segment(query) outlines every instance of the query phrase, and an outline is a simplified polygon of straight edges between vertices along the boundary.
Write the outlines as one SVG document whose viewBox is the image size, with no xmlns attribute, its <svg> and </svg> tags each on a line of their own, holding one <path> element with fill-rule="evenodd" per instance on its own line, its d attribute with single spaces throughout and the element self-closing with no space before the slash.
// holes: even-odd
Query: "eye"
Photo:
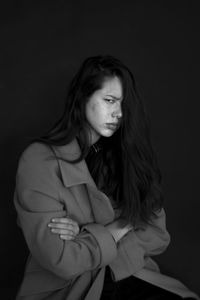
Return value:
<svg viewBox="0 0 200 300">
<path fill-rule="evenodd" d="M 115 101 L 114 99 L 105 98 L 104 100 L 107 102 L 112 103 L 116 102 Z"/>
</svg>

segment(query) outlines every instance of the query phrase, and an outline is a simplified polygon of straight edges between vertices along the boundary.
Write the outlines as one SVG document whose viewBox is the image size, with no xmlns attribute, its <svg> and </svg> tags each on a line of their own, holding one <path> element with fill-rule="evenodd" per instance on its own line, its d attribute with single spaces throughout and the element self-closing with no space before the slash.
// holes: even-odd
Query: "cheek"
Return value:
<svg viewBox="0 0 200 300">
<path fill-rule="evenodd" d="M 92 103 L 90 106 L 90 114 L 93 119 L 97 121 L 98 120 L 104 119 L 104 118 L 106 114 L 106 110 L 104 106 L 100 103 L 96 102 L 98 103 Z"/>
<path fill-rule="evenodd" d="M 96 113 L 98 110 L 98 106 L 100 106 L 96 103 L 91 103 L 90 105 L 90 109 L 91 113 Z"/>
<path fill-rule="evenodd" d="M 88 106 L 86 108 L 86 117 L 88 122 L 92 125 L 94 125 L 97 121 L 98 123 L 99 105 L 96 103 L 88 103 Z"/>
<path fill-rule="evenodd" d="M 90 101 L 86 107 L 86 113 L 87 119 L 91 125 L 95 126 L 100 126 L 105 123 L 108 118 L 109 113 L 108 109 L 105 104 L 101 101 Z"/>
</svg>

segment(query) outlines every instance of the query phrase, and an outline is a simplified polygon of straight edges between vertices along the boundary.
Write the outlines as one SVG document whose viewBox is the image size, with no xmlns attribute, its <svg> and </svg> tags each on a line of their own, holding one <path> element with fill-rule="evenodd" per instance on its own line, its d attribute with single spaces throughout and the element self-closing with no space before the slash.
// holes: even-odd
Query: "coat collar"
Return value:
<svg viewBox="0 0 200 300">
<path fill-rule="evenodd" d="M 83 183 L 90 185 L 95 188 L 97 188 L 96 184 L 91 176 L 86 163 L 85 160 L 83 160 L 77 163 L 73 164 L 69 162 L 60 159 L 59 162 L 63 179 L 65 186 L 68 187 L 80 184 L 85 184 Z M 81 153 L 81 150 L 79 145 L 77 139 L 72 140 L 69 144 L 63 146 L 55 147 L 54 146 L 55 153 L 56 151 L 57 156 L 70 161 L 75 159 L 79 157 Z"/>
<path fill-rule="evenodd" d="M 69 162 L 59 159 L 60 169 L 64 185 L 67 187 L 70 187 L 82 184 L 86 184 L 89 196 L 94 201 L 91 201 L 91 205 L 93 212 L 94 218 L 97 223 L 107 224 L 113 220 L 115 215 L 109 198 L 102 192 L 98 189 L 89 171 L 85 160 L 80 161 L 79 163 L 73 164 Z M 72 142 L 64 146 L 54 147 L 54 149 L 58 157 L 61 157 L 68 160 L 72 160 L 79 157 L 81 151 L 78 143 L 75 138 Z M 79 200 L 81 206 L 81 198 Z"/>
</svg>

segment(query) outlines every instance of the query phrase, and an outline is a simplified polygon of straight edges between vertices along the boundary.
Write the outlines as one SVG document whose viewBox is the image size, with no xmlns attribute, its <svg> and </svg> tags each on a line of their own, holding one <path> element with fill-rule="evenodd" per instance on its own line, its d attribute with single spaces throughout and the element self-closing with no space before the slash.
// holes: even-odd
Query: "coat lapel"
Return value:
<svg viewBox="0 0 200 300">
<path fill-rule="evenodd" d="M 85 160 L 80 161 L 80 162 L 75 164 L 69 163 L 59 159 L 59 163 L 62 177 L 64 185 L 68 188 L 76 185 L 85 184 L 87 188 L 90 204 L 94 218 L 95 222 L 102 224 L 106 224 L 113 221 L 115 216 L 111 203 L 108 197 L 102 192 L 98 189 L 89 171 Z M 72 160 L 80 156 L 80 148 L 76 139 L 74 139 L 71 143 L 64 146 L 58 147 L 54 147 L 55 153 L 56 151 L 57 156 L 68 160 Z M 83 204 L 82 199 L 77 199 L 81 207 Z"/>
</svg>

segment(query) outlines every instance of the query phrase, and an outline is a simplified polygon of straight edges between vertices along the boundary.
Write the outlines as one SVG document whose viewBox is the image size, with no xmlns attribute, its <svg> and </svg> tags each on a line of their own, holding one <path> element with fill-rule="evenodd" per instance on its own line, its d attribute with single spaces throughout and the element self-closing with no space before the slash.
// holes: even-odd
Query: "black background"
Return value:
<svg viewBox="0 0 200 300">
<path fill-rule="evenodd" d="M 200 293 L 199 276 L 200 265 L 199 256 L 200 251 L 199 182 L 199 98 L 196 93 L 199 74 L 197 63 L 198 52 L 197 47 L 199 35 L 197 24 L 198 10 L 195 1 L 85 1 L 30 1 L 7 1 L 5 6 L 0 8 L 0 19 L 1 69 L 0 92 L 1 147 L 0 182 L 1 186 L 0 217 L 1 246 L 0 251 L 0 293 L 6 295 L 3 299 L 12 299 L 21 279 L 27 251 L 21 231 L 17 228 L 15 211 L 13 205 L 13 196 L 17 163 L 21 152 L 27 144 L 26 136 L 41 135 L 60 114 L 64 104 L 67 84 L 72 76 L 77 70 L 82 60 L 91 55 L 108 54 L 116 56 L 129 66 L 135 76 L 151 119 L 152 139 L 156 150 L 163 177 L 163 189 L 165 197 L 165 208 L 167 215 L 167 226 L 172 239 L 168 250 L 156 259 L 159 263 L 163 272 L 179 279 L 194 291 Z"/>
</svg>

